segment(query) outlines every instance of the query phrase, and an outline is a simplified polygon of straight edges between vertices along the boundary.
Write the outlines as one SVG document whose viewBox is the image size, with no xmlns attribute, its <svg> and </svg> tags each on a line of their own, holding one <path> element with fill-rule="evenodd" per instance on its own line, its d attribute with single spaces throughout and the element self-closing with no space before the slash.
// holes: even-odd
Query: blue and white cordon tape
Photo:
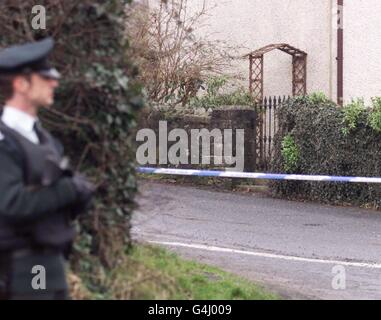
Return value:
<svg viewBox="0 0 381 320">
<path fill-rule="evenodd" d="M 336 176 L 314 175 L 277 174 L 259 173 L 227 171 L 197 170 L 181 169 L 161 168 L 139 167 L 136 170 L 141 173 L 150 174 L 175 175 L 190 176 L 213 177 L 240 178 L 275 180 L 285 180 L 308 181 L 340 182 L 359 183 L 381 183 L 381 177 L 356 177 Z"/>
</svg>

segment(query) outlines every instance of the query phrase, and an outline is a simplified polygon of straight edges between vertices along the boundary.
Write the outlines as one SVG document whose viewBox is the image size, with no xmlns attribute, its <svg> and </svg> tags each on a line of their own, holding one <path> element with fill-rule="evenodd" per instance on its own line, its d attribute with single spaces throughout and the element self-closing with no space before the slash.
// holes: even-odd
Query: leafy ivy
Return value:
<svg viewBox="0 0 381 320">
<path fill-rule="evenodd" d="M 294 97 L 282 104 L 277 110 L 278 130 L 274 138 L 273 156 L 271 162 L 271 172 L 284 174 L 285 170 L 308 175 L 350 176 L 359 176 L 376 177 L 380 175 L 381 169 L 380 109 L 381 98 L 373 98 L 373 108 L 366 108 L 363 99 L 358 99 L 343 107 L 339 106 L 333 102 L 321 100 L 318 104 L 312 102 L 310 97 Z M 368 207 L 381 208 L 381 186 L 374 184 L 368 184 L 298 181 L 274 181 L 269 184 L 275 195 L 289 198 L 304 199 L 333 204 L 348 204 L 363 205 Z M 343 126 L 351 134 L 343 135 Z"/>
<path fill-rule="evenodd" d="M 291 172 L 296 170 L 298 166 L 300 155 L 299 149 L 293 138 L 291 134 L 288 134 L 283 138 L 282 142 L 281 147 L 282 145 L 281 153 L 283 157 L 284 161 L 284 168 L 287 172 Z"/>
<path fill-rule="evenodd" d="M 372 107 L 369 113 L 368 118 L 368 122 L 372 129 L 376 131 L 377 132 L 381 132 L 381 97 L 374 97 L 376 98 L 372 98 Z"/>
<path fill-rule="evenodd" d="M 352 100 L 352 102 L 344 106 L 343 111 L 343 122 L 342 122 L 344 126 L 342 129 L 342 134 L 347 135 L 356 128 L 360 118 L 361 114 L 366 110 L 365 106 L 364 99 L 355 99 L 357 100 Z"/>
</svg>

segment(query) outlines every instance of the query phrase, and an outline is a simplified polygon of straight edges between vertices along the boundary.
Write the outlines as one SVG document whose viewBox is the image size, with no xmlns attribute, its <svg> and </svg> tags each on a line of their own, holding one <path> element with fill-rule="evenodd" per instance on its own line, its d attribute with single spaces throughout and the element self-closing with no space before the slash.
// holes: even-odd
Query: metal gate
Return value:
<svg viewBox="0 0 381 320">
<path fill-rule="evenodd" d="M 284 103 L 288 101 L 291 98 L 286 96 L 280 97 L 281 96 L 275 97 L 265 97 L 261 103 L 257 104 L 256 108 L 257 114 L 257 121 L 256 144 L 256 170 L 268 170 L 270 167 L 270 163 L 272 158 L 272 154 L 274 139 L 274 137 L 278 129 L 277 109 Z"/>
</svg>

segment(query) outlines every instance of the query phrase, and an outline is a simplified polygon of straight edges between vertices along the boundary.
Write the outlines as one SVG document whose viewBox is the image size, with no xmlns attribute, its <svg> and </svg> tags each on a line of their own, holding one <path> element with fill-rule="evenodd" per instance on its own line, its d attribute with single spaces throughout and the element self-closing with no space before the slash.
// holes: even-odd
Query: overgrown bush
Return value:
<svg viewBox="0 0 381 320">
<path fill-rule="evenodd" d="M 134 81 L 136 70 L 129 62 L 126 52 L 128 44 L 125 34 L 125 6 L 131 1 L 111 0 L 107 1 L 99 0 L 64 0 L 39 0 L 1 0 L 0 5 L 0 47 L 41 38 L 51 35 L 56 39 L 56 47 L 52 56 L 53 64 L 64 74 L 54 107 L 42 113 L 43 122 L 63 141 L 75 167 L 90 176 L 99 187 L 95 209 L 89 214 L 82 217 L 77 227 L 80 235 L 76 244 L 71 266 L 75 273 L 86 275 L 85 279 L 90 290 L 102 284 L 102 278 L 109 268 L 116 266 L 130 242 L 129 234 L 131 213 L 136 186 L 133 161 L 135 157 L 131 142 L 131 131 L 134 127 L 136 111 L 143 106 L 141 86 Z M 37 4 L 44 5 L 47 15 L 46 30 L 35 30 L 31 29 L 32 7 Z"/>
<path fill-rule="evenodd" d="M 228 106 L 232 105 L 239 106 L 249 106 L 255 104 L 249 92 L 243 88 L 239 87 L 234 89 L 230 88 L 226 88 L 229 83 L 229 77 L 220 76 L 218 77 L 211 77 L 206 81 L 206 85 L 201 87 L 202 90 L 205 90 L 205 93 L 197 97 L 197 95 L 189 99 L 189 106 L 192 107 L 197 108 L 201 107 L 206 108 L 213 108 L 221 106 Z"/>
<path fill-rule="evenodd" d="M 352 100 L 352 102 L 344 106 L 343 110 L 344 114 L 344 117 L 343 122 L 344 126 L 342 130 L 343 134 L 346 135 L 348 134 L 357 127 L 361 115 L 364 115 L 365 111 L 366 112 L 364 99 L 355 99 L 357 100 Z"/>
<path fill-rule="evenodd" d="M 298 150 L 298 163 L 289 173 L 319 175 L 358 176 L 376 177 L 381 175 L 381 137 L 379 132 L 370 125 L 369 119 L 375 119 L 379 113 L 377 107 L 372 109 L 364 108 L 361 101 L 355 101 L 342 109 L 327 99 L 316 99 L 309 97 L 296 97 L 287 102 L 278 110 L 279 130 L 275 137 L 274 148 L 274 156 L 272 164 L 272 172 L 283 173 L 291 168 L 285 155 L 285 137 L 291 136 Z M 316 200 L 327 203 L 350 204 L 371 206 L 377 208 L 381 207 L 381 186 L 372 184 L 321 182 L 279 181 L 271 183 L 271 188 L 274 194 L 286 197 Z M 376 99 L 373 104 L 380 100 Z M 347 131 L 343 129 L 351 129 Z"/>
<path fill-rule="evenodd" d="M 233 49 L 221 41 L 213 41 L 201 36 L 198 30 L 202 25 L 204 17 L 208 14 L 207 2 L 202 0 L 199 11 L 191 12 L 187 0 L 151 0 L 148 6 L 141 2 L 138 2 L 128 10 L 127 33 L 131 40 L 130 53 L 141 70 L 140 79 L 144 84 L 151 102 L 160 105 L 167 104 L 173 106 L 179 105 L 184 106 L 188 103 L 191 97 L 195 96 L 202 85 L 210 75 L 224 74 L 231 62 Z"/>
</svg>

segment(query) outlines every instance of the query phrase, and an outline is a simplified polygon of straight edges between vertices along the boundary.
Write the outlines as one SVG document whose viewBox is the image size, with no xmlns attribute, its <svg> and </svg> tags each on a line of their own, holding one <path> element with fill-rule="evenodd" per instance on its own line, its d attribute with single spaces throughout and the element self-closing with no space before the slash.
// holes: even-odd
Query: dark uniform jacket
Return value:
<svg viewBox="0 0 381 320">
<path fill-rule="evenodd" d="M 34 254 L 11 261 L 10 266 L 13 277 L 10 282 L 11 291 L 24 293 L 30 290 L 31 268 L 35 265 L 42 265 L 47 268 L 47 284 L 49 290 L 61 290 L 66 288 L 63 263 L 61 251 L 72 241 L 74 234 L 67 208 L 76 202 L 77 193 L 70 177 L 63 177 L 45 184 L 43 175 L 45 171 L 44 159 L 47 155 L 47 150 L 50 150 L 50 156 L 61 157 L 63 150 L 59 143 L 55 140 L 44 130 L 45 141 L 39 145 L 34 145 L 17 133 L 0 122 L 0 252 L 12 252 L 23 248 L 42 249 L 51 248 L 57 250 L 57 254 L 44 255 Z"/>
</svg>

